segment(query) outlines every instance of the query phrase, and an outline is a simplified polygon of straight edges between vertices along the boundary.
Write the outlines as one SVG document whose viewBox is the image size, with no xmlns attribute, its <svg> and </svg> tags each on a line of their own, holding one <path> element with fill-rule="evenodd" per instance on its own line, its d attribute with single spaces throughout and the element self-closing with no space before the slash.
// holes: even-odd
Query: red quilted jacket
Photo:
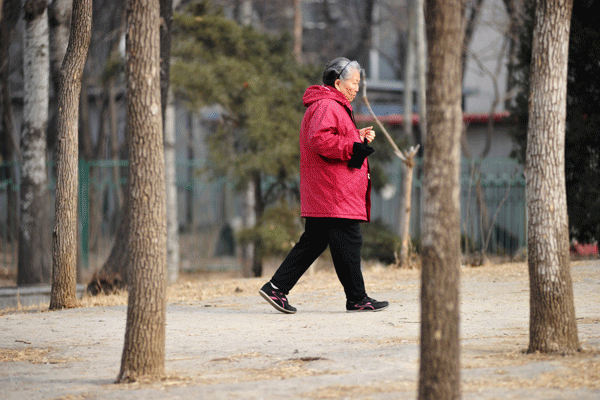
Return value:
<svg viewBox="0 0 600 400">
<path fill-rule="evenodd" d="M 352 106 L 341 92 L 332 87 L 315 85 L 308 87 L 303 97 L 303 103 L 307 108 L 301 125 L 300 138 L 300 180 L 301 208 L 303 217 L 318 217 L 341 218 L 369 221 L 371 204 L 370 197 L 371 188 L 368 163 L 367 158 L 360 169 L 350 168 L 347 164 L 351 157 L 354 143 L 361 141 L 352 117 Z"/>
</svg>

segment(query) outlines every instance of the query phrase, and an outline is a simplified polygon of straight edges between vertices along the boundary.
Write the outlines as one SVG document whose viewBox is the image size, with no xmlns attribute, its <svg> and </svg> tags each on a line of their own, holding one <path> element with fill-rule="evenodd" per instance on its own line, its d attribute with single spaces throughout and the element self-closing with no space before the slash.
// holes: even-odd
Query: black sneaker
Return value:
<svg viewBox="0 0 600 400">
<path fill-rule="evenodd" d="M 268 282 L 259 290 L 259 294 L 270 304 L 276 309 L 281 312 L 291 314 L 296 313 L 296 308 L 290 305 L 284 293 L 278 289 L 274 289 L 270 282 Z"/>
<path fill-rule="evenodd" d="M 389 306 L 389 302 L 385 301 L 378 301 L 369 297 L 365 297 L 365 298 L 357 302 L 346 301 L 346 308 L 348 312 L 363 312 L 372 311 L 370 312 L 379 311 L 385 309 Z"/>
</svg>

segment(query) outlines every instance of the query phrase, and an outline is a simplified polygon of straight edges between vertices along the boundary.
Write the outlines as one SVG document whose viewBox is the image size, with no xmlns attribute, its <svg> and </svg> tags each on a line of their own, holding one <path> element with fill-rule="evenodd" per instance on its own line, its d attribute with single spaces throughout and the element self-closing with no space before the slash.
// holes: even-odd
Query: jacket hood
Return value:
<svg viewBox="0 0 600 400">
<path fill-rule="evenodd" d="M 329 99 L 334 100 L 344 106 L 352 112 L 352 107 L 350 103 L 342 93 L 336 89 L 332 87 L 323 85 L 314 85 L 307 88 L 303 97 L 303 103 L 305 107 L 309 107 L 309 106 L 317 101 L 324 99 Z"/>
</svg>

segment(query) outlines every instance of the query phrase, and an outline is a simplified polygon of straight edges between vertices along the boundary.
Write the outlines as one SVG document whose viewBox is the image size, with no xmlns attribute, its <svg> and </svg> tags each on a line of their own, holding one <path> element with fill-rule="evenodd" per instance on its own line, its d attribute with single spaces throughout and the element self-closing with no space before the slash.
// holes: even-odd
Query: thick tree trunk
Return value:
<svg viewBox="0 0 600 400">
<path fill-rule="evenodd" d="M 460 211 L 460 137 L 462 129 L 461 90 L 461 46 L 463 33 L 462 26 L 464 4 L 462 0 L 428 0 L 426 7 L 427 35 L 429 59 L 427 95 L 428 130 L 424 162 L 424 198 L 422 252 L 421 325 L 421 331 L 419 387 L 419 399 L 443 400 L 460 398 L 459 327 Z"/>
<path fill-rule="evenodd" d="M 53 256 L 52 287 L 50 303 L 50 310 L 74 307 L 76 303 L 76 277 L 78 246 L 77 238 L 78 158 L 78 123 L 79 99 L 81 92 L 83 70 L 87 56 L 91 36 L 92 16 L 92 0 L 78 0 L 73 3 L 73 23 L 68 47 L 61 67 L 58 100 L 58 123 L 57 182 L 55 206 L 55 219 L 53 235 Z"/>
<path fill-rule="evenodd" d="M 21 141 L 21 149 L 22 161 L 21 166 L 19 247 L 18 254 L 18 272 L 17 283 L 21 285 L 26 284 L 49 283 L 51 278 L 51 233 L 49 217 L 48 185 L 46 159 L 46 133 L 48 118 L 49 74 L 49 50 L 47 4 L 46 0 L 27 0 L 24 4 L 24 14 L 25 26 L 23 56 L 24 54 L 24 89 L 23 122 Z"/>
<path fill-rule="evenodd" d="M 120 371 L 117 380 L 121 382 L 135 381 L 141 378 L 156 379 L 164 375 L 165 355 L 166 293 L 166 235 L 164 158 L 160 93 L 160 67 L 159 0 L 128 0 L 127 5 L 127 117 L 129 141 L 129 205 L 130 209 L 129 250 L 130 267 L 129 276 L 129 292 L 126 331 Z"/>
<path fill-rule="evenodd" d="M 570 353 L 579 349 L 568 249 L 569 243 L 566 199 L 564 146 L 565 142 L 566 96 L 568 51 L 572 0 L 537 1 L 533 39 L 529 105 L 529 120 L 526 155 L 526 190 L 528 225 L 528 260 L 530 280 L 530 329 L 529 352 Z"/>
</svg>

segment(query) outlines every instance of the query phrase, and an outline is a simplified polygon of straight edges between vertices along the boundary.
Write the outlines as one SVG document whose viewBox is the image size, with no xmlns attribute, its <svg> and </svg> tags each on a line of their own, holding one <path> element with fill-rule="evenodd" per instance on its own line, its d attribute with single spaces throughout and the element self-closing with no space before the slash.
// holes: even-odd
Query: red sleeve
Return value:
<svg viewBox="0 0 600 400">
<path fill-rule="evenodd" d="M 338 103 L 334 101 L 323 100 L 314 105 L 316 108 L 309 121 L 306 127 L 307 131 L 308 146 L 313 149 L 316 153 L 324 157 L 346 161 L 350 160 L 352 153 L 353 144 L 357 139 L 357 131 L 345 109 Z"/>
</svg>

